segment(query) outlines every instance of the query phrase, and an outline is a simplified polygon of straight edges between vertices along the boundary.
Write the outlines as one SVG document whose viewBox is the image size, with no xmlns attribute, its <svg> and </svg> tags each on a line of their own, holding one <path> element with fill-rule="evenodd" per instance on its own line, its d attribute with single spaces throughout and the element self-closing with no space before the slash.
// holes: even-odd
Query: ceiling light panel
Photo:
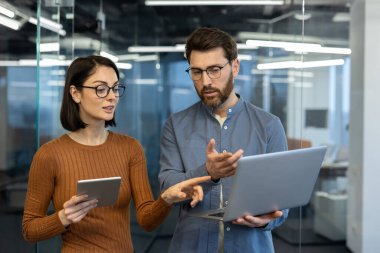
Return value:
<svg viewBox="0 0 380 253">
<path fill-rule="evenodd" d="M 228 0 L 175 0 L 146 0 L 144 5 L 151 6 L 169 6 L 190 5 L 280 5 L 284 4 L 284 0 Z"/>
<path fill-rule="evenodd" d="M 0 15 L 0 24 L 8 27 L 9 28 L 13 29 L 14 30 L 19 30 L 21 26 L 21 23 L 19 21 L 6 17 L 7 16 Z"/>
<path fill-rule="evenodd" d="M 12 11 L 0 5 L 0 13 L 10 18 L 14 18 L 15 16 L 15 12 Z"/>
<path fill-rule="evenodd" d="M 332 60 L 311 61 L 307 62 L 297 61 L 291 61 L 275 62 L 258 64 L 257 67 L 258 70 L 283 69 L 287 69 L 296 68 L 294 69 L 309 68 L 322 67 L 335 66 L 342 65 L 345 63 L 344 59 L 334 59 Z"/>
</svg>

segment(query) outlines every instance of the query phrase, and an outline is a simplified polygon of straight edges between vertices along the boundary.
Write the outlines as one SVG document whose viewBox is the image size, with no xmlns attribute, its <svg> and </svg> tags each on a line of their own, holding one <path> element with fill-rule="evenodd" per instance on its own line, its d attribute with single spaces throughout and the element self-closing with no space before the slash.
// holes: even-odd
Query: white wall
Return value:
<svg viewBox="0 0 380 253">
<path fill-rule="evenodd" d="M 305 127 L 305 118 L 306 120 L 305 110 L 310 109 L 325 109 L 330 110 L 329 106 L 331 98 L 330 87 L 336 84 L 330 82 L 330 69 L 335 69 L 335 67 L 322 67 L 320 68 L 306 69 L 303 71 L 312 71 L 314 74 L 312 81 L 313 86 L 310 88 L 304 88 L 303 101 L 303 122 L 298 123 L 303 126 L 303 130 L 302 137 L 304 139 L 310 140 L 312 144 L 316 146 L 323 144 L 330 143 L 329 136 L 329 130 L 330 122 L 327 123 L 329 127 L 325 128 Z"/>
<path fill-rule="evenodd" d="M 307 139 L 311 141 L 312 145 L 319 145 L 329 143 L 331 142 L 329 135 L 329 129 L 325 128 L 305 127 L 305 109 L 329 109 L 330 101 L 331 100 L 330 87 L 335 85 L 335 81 L 332 83 L 330 76 L 331 69 L 335 69 L 335 67 L 322 67 L 320 68 L 316 68 L 304 69 L 304 72 L 307 72 L 307 76 L 311 75 L 314 77 L 303 78 L 302 80 L 303 86 L 295 85 L 288 85 L 288 124 L 287 128 L 288 130 L 287 137 Z"/>
<path fill-rule="evenodd" d="M 378 129 L 380 124 L 380 103 L 379 99 L 380 89 L 379 81 L 380 51 L 379 43 L 380 39 L 379 27 L 380 23 L 380 0 L 355 0 L 352 5 L 351 9 L 350 46 L 352 50 L 351 65 L 351 89 L 350 142 L 348 180 L 349 180 L 348 197 L 347 240 L 348 247 L 355 253 L 368 253 L 379 252 L 378 246 L 380 221 L 379 217 L 380 209 L 379 194 L 380 190 L 380 157 L 379 153 L 380 133 Z"/>
</svg>

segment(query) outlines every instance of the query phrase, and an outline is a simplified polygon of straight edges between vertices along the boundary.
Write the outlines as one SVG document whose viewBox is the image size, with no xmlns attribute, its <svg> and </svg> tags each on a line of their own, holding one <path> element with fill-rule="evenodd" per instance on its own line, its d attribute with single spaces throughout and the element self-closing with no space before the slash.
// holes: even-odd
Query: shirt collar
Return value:
<svg viewBox="0 0 380 253">
<path fill-rule="evenodd" d="M 237 103 L 233 106 L 227 109 L 227 118 L 235 113 L 240 111 L 243 107 L 244 100 L 243 99 L 240 95 L 236 93 L 236 95 L 239 99 Z M 211 115 L 213 115 L 213 108 L 209 106 L 208 106 L 202 102 L 201 103 L 202 105 L 205 110 Z"/>
</svg>

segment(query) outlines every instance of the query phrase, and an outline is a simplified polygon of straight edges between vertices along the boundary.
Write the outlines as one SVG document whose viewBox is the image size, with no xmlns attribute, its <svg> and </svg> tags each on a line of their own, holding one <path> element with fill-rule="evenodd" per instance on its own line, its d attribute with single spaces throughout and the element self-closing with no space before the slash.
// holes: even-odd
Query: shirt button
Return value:
<svg viewBox="0 0 380 253">
<path fill-rule="evenodd" d="M 230 227 L 228 227 L 230 226 L 226 227 L 226 231 L 230 231 Z"/>
<path fill-rule="evenodd" d="M 228 126 L 224 126 L 224 129 L 227 130 L 228 128 Z"/>
<path fill-rule="evenodd" d="M 225 153 L 228 151 L 224 150 L 221 152 Z"/>
<path fill-rule="evenodd" d="M 232 109 L 228 109 L 228 112 L 232 112 Z"/>
<path fill-rule="evenodd" d="M 225 205 L 228 205 L 228 201 L 225 201 Z"/>
</svg>

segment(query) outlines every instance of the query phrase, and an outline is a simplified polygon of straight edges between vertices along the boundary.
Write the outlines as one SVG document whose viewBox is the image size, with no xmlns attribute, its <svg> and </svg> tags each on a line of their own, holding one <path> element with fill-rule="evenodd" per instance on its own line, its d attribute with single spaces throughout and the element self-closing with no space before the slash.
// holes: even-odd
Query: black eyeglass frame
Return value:
<svg viewBox="0 0 380 253">
<path fill-rule="evenodd" d="M 210 79 L 216 79 L 220 78 L 221 74 L 221 70 L 226 66 L 232 62 L 228 61 L 227 63 L 222 66 L 212 66 L 205 68 L 207 69 L 193 68 L 194 69 L 201 71 L 200 78 L 196 79 L 193 79 L 191 74 L 190 72 L 192 68 L 190 66 L 189 68 L 185 70 L 189 75 L 192 80 L 194 81 L 198 81 L 202 78 L 203 72 L 207 72 L 206 73 Z M 213 68 L 219 68 L 219 76 L 217 77 L 211 77 L 209 71 Z"/>
<path fill-rule="evenodd" d="M 77 87 L 86 88 L 94 89 L 96 94 L 99 98 L 104 98 L 108 96 L 110 92 L 111 89 L 114 94 L 115 94 L 115 97 L 122 97 L 125 91 L 126 87 L 127 86 L 117 84 L 112 87 L 107 86 L 109 85 L 103 84 L 101 84 L 94 87 L 82 85 L 78 85 Z M 98 93 L 98 87 L 102 87 L 100 86 L 107 88 L 107 92 L 105 96 L 100 96 Z M 115 93 L 115 88 L 119 88 L 118 89 Z"/>
</svg>

